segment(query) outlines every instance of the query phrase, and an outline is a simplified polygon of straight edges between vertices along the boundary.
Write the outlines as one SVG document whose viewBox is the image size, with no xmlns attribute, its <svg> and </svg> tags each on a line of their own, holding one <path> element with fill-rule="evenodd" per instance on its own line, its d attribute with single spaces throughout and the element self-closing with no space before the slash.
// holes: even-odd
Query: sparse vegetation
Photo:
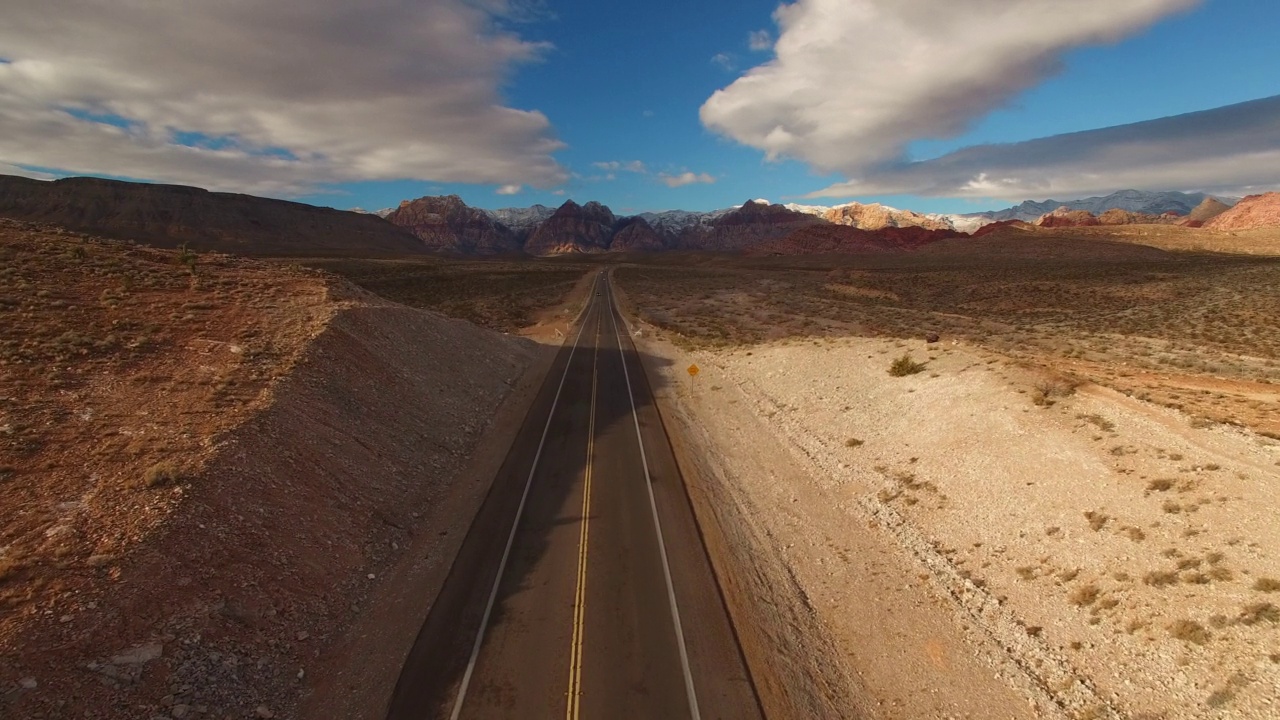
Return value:
<svg viewBox="0 0 1280 720">
<path fill-rule="evenodd" d="M 1239 624 L 1250 626 L 1263 622 L 1273 623 L 1280 623 L 1280 608 L 1271 603 L 1264 602 L 1249 604 L 1243 608 L 1238 619 Z"/>
<path fill-rule="evenodd" d="M 397 261 L 375 260 L 325 260 L 310 261 L 308 265 L 335 273 L 374 293 L 403 304 L 432 310 L 496 330 L 511 332 L 532 324 L 536 312 L 561 302 L 589 269 L 586 265 L 562 261 L 530 260 L 521 262 L 472 260 L 447 262 L 434 259 L 420 259 Z"/>
<path fill-rule="evenodd" d="M 1088 606 L 1093 604 L 1099 598 L 1101 591 L 1099 587 L 1091 582 L 1077 587 L 1069 594 L 1068 599 L 1073 605 L 1082 606 Z"/>
<path fill-rule="evenodd" d="M 893 361 L 888 371 L 891 376 L 900 377 L 919 373 L 926 369 L 925 364 L 916 361 L 912 359 L 909 353 L 905 353 Z"/>
<path fill-rule="evenodd" d="M 181 471 L 171 462 L 163 461 L 148 468 L 144 473 L 142 479 L 142 486 L 148 488 L 157 488 L 177 484 L 181 479 Z"/>
<path fill-rule="evenodd" d="M 1182 641 L 1193 643 L 1197 645 L 1205 645 L 1213 638 L 1209 630 L 1200 623 L 1189 619 L 1181 619 L 1172 623 L 1169 627 L 1170 636 Z"/>
<path fill-rule="evenodd" d="M 864 441 L 858 438 L 850 437 L 845 442 L 845 446 L 851 448 L 861 447 L 864 443 Z"/>
<path fill-rule="evenodd" d="M 1280 580 L 1270 577 L 1263 576 L 1256 579 L 1252 586 L 1253 589 L 1260 592 L 1275 592 L 1280 591 Z"/>
<path fill-rule="evenodd" d="M 1103 529 L 1111 519 L 1109 515 L 1100 511 L 1086 511 L 1084 515 L 1090 527 L 1094 531 L 1099 531 Z"/>
</svg>

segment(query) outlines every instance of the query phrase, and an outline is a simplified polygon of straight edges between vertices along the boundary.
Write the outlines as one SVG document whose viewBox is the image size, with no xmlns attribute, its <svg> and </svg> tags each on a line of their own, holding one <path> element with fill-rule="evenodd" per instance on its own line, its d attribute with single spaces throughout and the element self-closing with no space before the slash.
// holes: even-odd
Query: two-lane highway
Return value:
<svg viewBox="0 0 1280 720">
<path fill-rule="evenodd" d="M 600 272 L 587 309 L 561 351 L 470 531 L 405 665 L 388 712 L 390 720 L 433 718 L 759 718 L 759 706 L 641 363 L 613 297 L 608 277 Z"/>
</svg>

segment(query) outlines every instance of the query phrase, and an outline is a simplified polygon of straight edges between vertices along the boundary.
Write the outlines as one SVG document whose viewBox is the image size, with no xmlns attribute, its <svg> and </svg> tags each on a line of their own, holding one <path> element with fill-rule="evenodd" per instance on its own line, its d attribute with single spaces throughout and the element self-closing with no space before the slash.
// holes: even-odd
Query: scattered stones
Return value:
<svg viewBox="0 0 1280 720">
<path fill-rule="evenodd" d="M 163 653 L 163 646 L 159 643 L 150 643 L 133 648 L 111 658 L 111 663 L 117 665 L 130 665 L 146 663 L 161 657 Z"/>
</svg>

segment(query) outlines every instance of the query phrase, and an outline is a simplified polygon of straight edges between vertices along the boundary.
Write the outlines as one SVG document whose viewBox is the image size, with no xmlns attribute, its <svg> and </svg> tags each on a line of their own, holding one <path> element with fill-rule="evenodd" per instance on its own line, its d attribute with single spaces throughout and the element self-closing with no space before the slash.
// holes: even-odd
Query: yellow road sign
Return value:
<svg viewBox="0 0 1280 720">
<path fill-rule="evenodd" d="M 691 364 L 687 370 L 688 374 L 692 377 L 695 377 L 700 371 L 699 367 L 695 364 Z"/>
</svg>

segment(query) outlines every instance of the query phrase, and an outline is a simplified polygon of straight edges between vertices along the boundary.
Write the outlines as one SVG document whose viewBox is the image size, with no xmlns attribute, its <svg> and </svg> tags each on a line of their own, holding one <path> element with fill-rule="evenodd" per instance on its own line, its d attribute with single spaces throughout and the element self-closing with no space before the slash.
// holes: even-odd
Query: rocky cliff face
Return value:
<svg viewBox="0 0 1280 720">
<path fill-rule="evenodd" d="M 667 240 L 654 229 L 645 219 L 638 217 L 624 219 L 619 223 L 610 245 L 610 251 L 621 252 L 654 252 L 668 249 Z"/>
<path fill-rule="evenodd" d="M 217 193 L 193 187 L 139 183 L 92 178 L 71 178 L 47 181 L 0 175 L 0 216 L 21 220 L 46 223 L 103 236 L 133 240 L 163 247 L 175 247 L 186 242 L 196 251 L 210 250 L 249 255 L 298 256 L 347 255 L 404 255 L 424 252 L 421 244 L 413 236 L 376 216 L 240 194 Z"/>
<path fill-rule="evenodd" d="M 513 232 L 481 210 L 469 207 L 456 195 L 434 197 L 430 196 L 404 202 L 385 219 L 389 222 L 405 229 L 421 240 L 429 251 L 465 254 L 495 254 L 520 252 L 520 243 Z"/>
<path fill-rule="evenodd" d="M 602 252 L 608 249 L 613 235 L 616 218 L 609 208 L 593 201 L 580 205 L 569 199 L 530 234 L 524 248 L 525 252 L 535 255 L 550 255 L 572 253 L 589 253 Z"/>
<path fill-rule="evenodd" d="M 1229 210 L 1218 215 L 1204 224 L 1204 228 L 1219 231 L 1235 231 L 1280 226 L 1280 193 L 1271 192 L 1263 194 L 1247 196 Z"/>
<path fill-rule="evenodd" d="M 853 204 L 834 207 L 822 213 L 821 217 L 832 224 L 852 227 L 864 230 L 880 230 L 886 228 L 919 227 L 931 230 L 952 230 L 951 225 L 942 219 L 928 216 L 908 210 L 899 210 L 876 203 L 867 205 Z"/>
</svg>

